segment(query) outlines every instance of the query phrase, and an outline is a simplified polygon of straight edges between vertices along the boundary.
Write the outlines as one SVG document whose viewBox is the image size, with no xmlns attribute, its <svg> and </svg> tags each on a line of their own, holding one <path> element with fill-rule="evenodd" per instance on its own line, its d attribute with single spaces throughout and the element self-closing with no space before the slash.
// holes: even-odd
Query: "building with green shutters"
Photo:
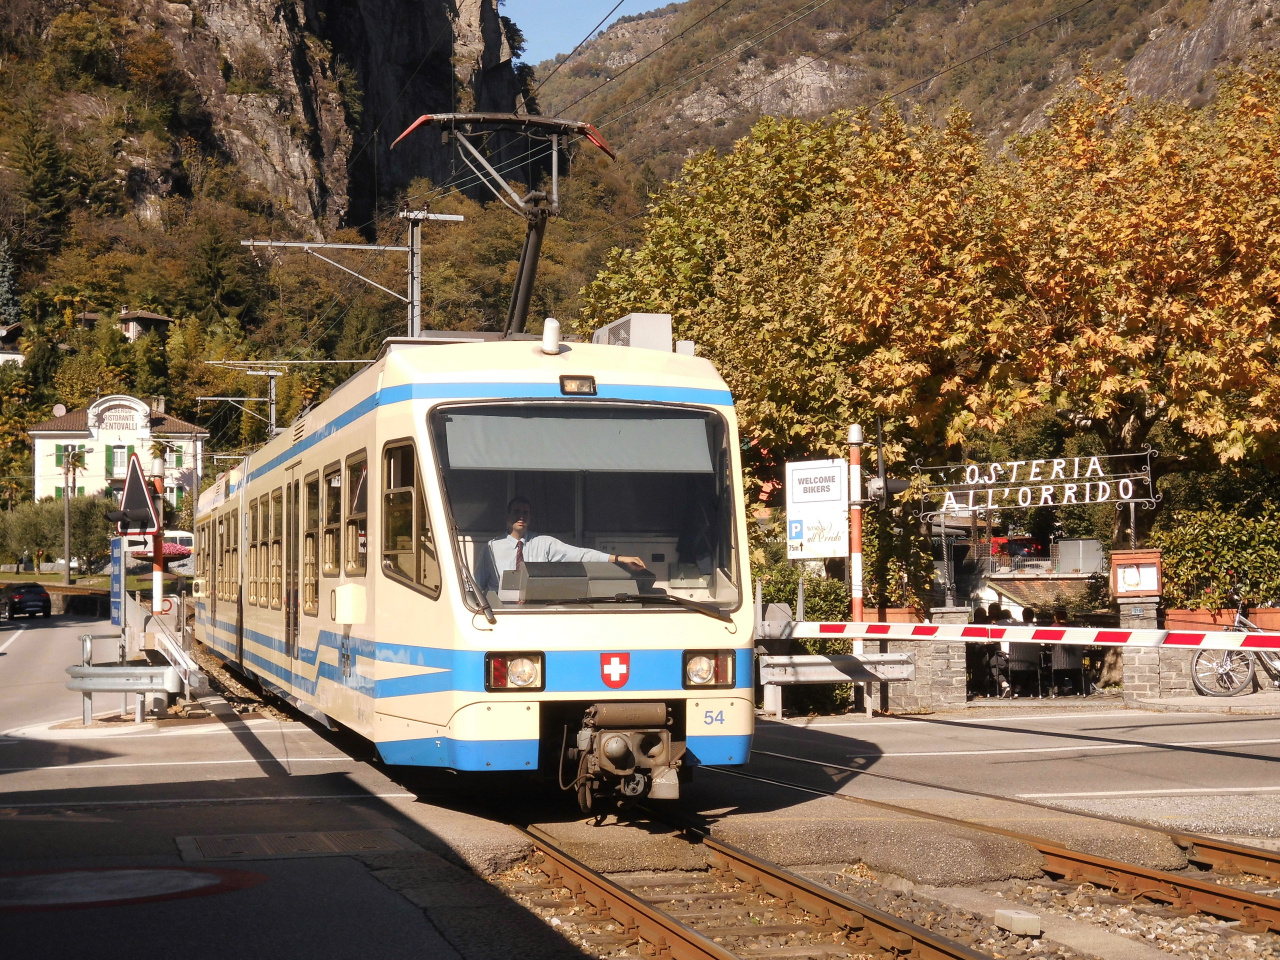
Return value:
<svg viewBox="0 0 1280 960">
<path fill-rule="evenodd" d="M 158 397 L 145 400 L 123 395 L 104 396 L 85 409 L 66 412 L 32 427 L 28 431 L 33 443 L 34 495 L 37 500 L 49 497 L 62 498 L 71 484 L 73 495 L 119 494 L 124 484 L 130 455 L 137 453 L 145 476 L 151 477 L 153 449 L 156 440 L 165 443 L 165 495 L 176 508 L 197 489 L 203 444 L 209 433 L 201 428 L 166 414 L 164 398 Z M 65 468 L 69 451 L 83 451 L 83 469 L 76 469 L 73 486 Z"/>
</svg>

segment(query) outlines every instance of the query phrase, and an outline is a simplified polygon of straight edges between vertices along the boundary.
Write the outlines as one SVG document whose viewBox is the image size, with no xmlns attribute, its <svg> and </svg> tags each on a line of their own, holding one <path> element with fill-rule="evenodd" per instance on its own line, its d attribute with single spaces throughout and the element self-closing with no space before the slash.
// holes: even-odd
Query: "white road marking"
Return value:
<svg viewBox="0 0 1280 960">
<path fill-rule="evenodd" d="M 1210 795 L 1228 793 L 1237 794 L 1280 793 L 1280 786 L 1260 786 L 1253 787 L 1170 788 L 1166 789 L 1142 789 L 1084 792 L 1046 793 L 1024 793 L 1016 794 L 1017 798 L 1030 799 L 1134 797 L 1153 796 Z"/>
<path fill-rule="evenodd" d="M 167 761 L 58 765 L 34 767 L 0 768 L 0 774 L 42 771 L 87 772 L 115 769 L 159 767 L 210 766 L 245 764 L 256 764 L 260 761 L 252 759 L 184 761 Z M 338 763 L 342 762 L 361 763 L 349 756 L 320 757 L 282 758 L 272 756 L 271 760 L 292 765 L 300 763 Z M 262 758 L 264 762 L 269 762 L 267 758 Z"/>
<path fill-rule="evenodd" d="M 17 639 L 25 632 L 26 627 L 20 627 L 0 648 L 0 653 L 2 653 Z"/>
<path fill-rule="evenodd" d="M 1280 738 L 1211 741 L 1149 742 L 1109 744 L 1102 743 L 1061 746 L 967 750 L 868 752 L 844 755 L 843 759 L 865 758 L 886 759 L 895 758 L 989 756 L 1046 753 L 1068 753 L 1119 750 L 1224 746 L 1269 745 L 1280 744 Z M 753 753 L 790 759 L 803 759 L 767 751 L 753 750 Z M 821 760 L 814 759 L 810 762 L 823 763 Z"/>
<path fill-rule="evenodd" d="M 1043 714 L 1016 716 L 988 716 L 957 718 L 949 718 L 942 722 L 949 724 L 993 723 L 1006 722 L 1024 722 L 1044 720 L 1111 718 L 1126 717 L 1132 720 L 1155 719 L 1152 715 L 1135 715 L 1135 711 L 1103 712 L 1090 712 L 1085 708 L 1078 712 L 1065 714 Z M 928 721 L 914 720 L 891 720 L 876 718 L 869 721 L 864 717 L 853 718 L 827 718 L 815 720 L 803 719 L 784 721 L 784 725 L 798 728 L 860 726 L 869 724 L 877 727 L 895 725 L 919 725 Z M 1205 715 L 1197 715 L 1197 719 L 1202 719 Z"/>
</svg>

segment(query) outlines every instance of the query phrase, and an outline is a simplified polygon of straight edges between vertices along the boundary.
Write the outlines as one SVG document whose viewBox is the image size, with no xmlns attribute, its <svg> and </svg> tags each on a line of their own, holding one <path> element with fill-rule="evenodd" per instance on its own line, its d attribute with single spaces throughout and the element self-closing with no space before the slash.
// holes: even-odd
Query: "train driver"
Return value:
<svg viewBox="0 0 1280 960">
<path fill-rule="evenodd" d="M 569 545 L 549 535 L 530 535 L 531 505 L 529 499 L 518 495 L 507 504 L 507 518 L 508 536 L 489 541 L 487 555 L 481 559 L 478 577 L 480 589 L 486 592 L 497 590 L 504 570 L 518 570 L 523 562 L 616 562 L 635 572 L 647 569 L 640 557 L 611 555 L 594 549 Z"/>
</svg>

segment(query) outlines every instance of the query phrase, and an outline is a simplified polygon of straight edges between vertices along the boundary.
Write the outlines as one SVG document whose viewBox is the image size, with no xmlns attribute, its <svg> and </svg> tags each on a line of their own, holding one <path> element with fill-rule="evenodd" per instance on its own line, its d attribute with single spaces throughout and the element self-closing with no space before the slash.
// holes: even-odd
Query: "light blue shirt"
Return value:
<svg viewBox="0 0 1280 960">
<path fill-rule="evenodd" d="M 569 545 L 551 536 L 539 535 L 524 539 L 524 562 L 609 562 L 610 555 L 599 550 Z M 478 576 L 480 588 L 486 592 L 498 589 L 503 571 L 516 569 L 517 538 L 509 536 L 489 541 L 487 562 L 483 563 Z"/>
</svg>

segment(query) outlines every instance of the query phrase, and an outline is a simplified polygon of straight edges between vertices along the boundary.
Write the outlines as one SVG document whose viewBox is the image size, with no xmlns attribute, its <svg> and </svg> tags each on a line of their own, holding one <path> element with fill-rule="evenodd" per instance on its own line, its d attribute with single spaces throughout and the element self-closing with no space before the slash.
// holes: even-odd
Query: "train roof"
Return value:
<svg viewBox="0 0 1280 960">
<path fill-rule="evenodd" d="M 246 463 L 226 472 L 199 502 L 201 510 L 239 488 L 245 477 L 289 460 L 316 441 L 378 407 L 408 400 L 451 402 L 460 400 L 562 398 L 560 376 L 595 377 L 597 393 L 583 400 L 620 400 L 732 406 L 731 391 L 712 363 L 705 358 L 653 349 L 589 343 L 562 342 L 556 355 L 544 354 L 537 338 L 492 341 L 475 334 L 458 334 L 454 340 L 436 336 L 422 339 L 394 338 L 385 342 L 377 360 L 338 386 L 325 401 L 307 410 L 246 459 Z"/>
</svg>

